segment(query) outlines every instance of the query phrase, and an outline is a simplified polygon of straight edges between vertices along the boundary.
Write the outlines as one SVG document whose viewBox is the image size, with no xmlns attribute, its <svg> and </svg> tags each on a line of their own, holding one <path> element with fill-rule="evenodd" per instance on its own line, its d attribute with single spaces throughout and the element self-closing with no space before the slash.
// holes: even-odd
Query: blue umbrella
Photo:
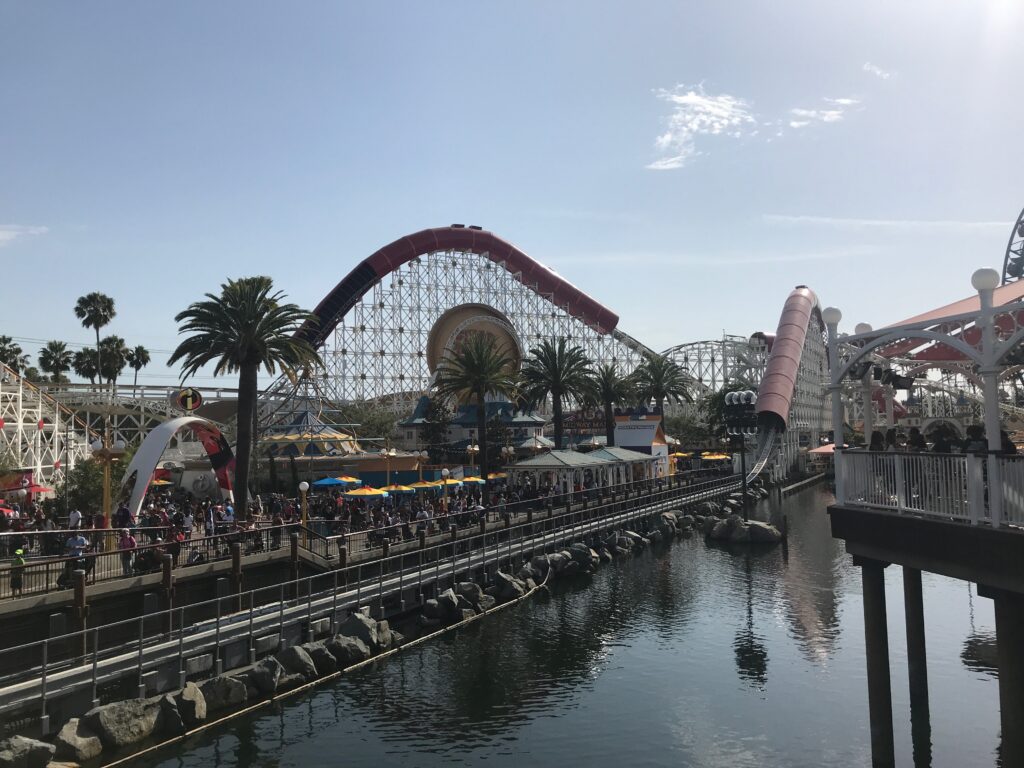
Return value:
<svg viewBox="0 0 1024 768">
<path fill-rule="evenodd" d="M 316 481 L 312 484 L 315 486 L 336 486 L 345 485 L 346 483 L 334 477 L 327 477 Z"/>
</svg>

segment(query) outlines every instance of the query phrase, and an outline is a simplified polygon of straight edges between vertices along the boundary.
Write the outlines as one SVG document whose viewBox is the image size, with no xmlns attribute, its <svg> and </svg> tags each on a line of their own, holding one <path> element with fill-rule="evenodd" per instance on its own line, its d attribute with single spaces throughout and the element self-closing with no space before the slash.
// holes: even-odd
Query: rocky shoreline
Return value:
<svg viewBox="0 0 1024 768">
<path fill-rule="evenodd" d="M 157 740 L 168 740 L 312 683 L 330 678 L 403 646 L 408 639 L 385 620 L 375 621 L 366 607 L 348 616 L 332 637 L 285 648 L 247 668 L 216 676 L 201 682 L 188 682 L 181 690 L 150 698 L 119 701 L 93 708 L 80 717 L 67 720 L 51 743 L 19 735 L 0 740 L 0 768 L 40 768 L 99 763 L 104 756 L 116 761 Z M 459 581 L 433 598 L 425 600 L 409 626 L 419 640 L 474 619 L 498 607 L 520 600 L 551 581 L 592 573 L 600 564 L 637 554 L 654 545 L 701 532 L 708 541 L 755 545 L 779 543 L 784 534 L 770 524 L 742 520 L 743 493 L 732 493 L 721 502 L 703 501 L 686 510 L 664 511 L 644 520 L 643 531 L 620 530 L 546 554 L 535 556 L 512 574 L 498 570 L 486 588 L 472 581 Z M 769 495 L 766 489 L 754 486 L 747 493 L 750 504 Z"/>
</svg>

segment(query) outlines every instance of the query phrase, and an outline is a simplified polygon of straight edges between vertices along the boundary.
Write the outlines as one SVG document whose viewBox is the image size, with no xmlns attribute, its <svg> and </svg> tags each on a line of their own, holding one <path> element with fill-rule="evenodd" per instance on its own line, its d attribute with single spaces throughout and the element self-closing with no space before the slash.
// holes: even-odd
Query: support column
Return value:
<svg viewBox="0 0 1024 768">
<path fill-rule="evenodd" d="M 863 413 L 864 419 L 864 435 L 865 443 L 870 445 L 872 434 L 874 430 L 874 404 L 872 399 L 871 378 L 870 368 L 862 382 Z"/>
<path fill-rule="evenodd" d="M 1004 766 L 1015 766 L 1024 764 L 1024 729 L 1020 728 L 1024 720 L 1024 621 L 1024 595 L 1007 592 L 978 585 L 978 594 L 994 600 L 997 640 L 1001 733 L 1000 755 Z"/>
<path fill-rule="evenodd" d="M 895 767 L 892 706 L 884 577 L 884 570 L 888 563 L 855 557 L 853 562 L 861 568 L 863 589 L 865 640 L 872 760 L 873 768 L 891 768 Z"/>
<path fill-rule="evenodd" d="M 912 740 L 915 766 L 931 766 L 931 733 L 927 673 L 926 648 L 921 571 L 903 566 L 903 576 L 911 714 Z"/>
</svg>

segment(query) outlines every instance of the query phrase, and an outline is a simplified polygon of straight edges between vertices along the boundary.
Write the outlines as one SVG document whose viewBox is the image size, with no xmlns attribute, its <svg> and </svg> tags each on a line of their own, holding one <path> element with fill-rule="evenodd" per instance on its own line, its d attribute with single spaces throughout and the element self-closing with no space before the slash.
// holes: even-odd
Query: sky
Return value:
<svg viewBox="0 0 1024 768">
<path fill-rule="evenodd" d="M 843 312 L 846 331 L 859 322 L 884 325 L 971 294 L 970 274 L 980 266 L 1000 267 L 1012 225 L 1024 203 L 1020 187 L 1024 3 L 1014 0 L 871 0 L 842 4 L 817 0 L 595 3 L 586 1 L 490 3 L 197 2 L 0 0 L 0 262 L 5 277 L 0 328 L 34 355 L 47 338 L 85 345 L 92 337 L 71 312 L 77 296 L 97 289 L 115 297 L 118 316 L 105 331 L 154 350 L 139 382 L 173 385 L 178 373 L 164 364 L 178 340 L 174 315 L 228 278 L 265 273 L 299 305 L 311 308 L 364 257 L 403 234 L 456 222 L 481 226 L 510 241 L 619 314 L 619 327 L 653 348 L 775 328 L 788 291 L 802 283 Z"/>
</svg>

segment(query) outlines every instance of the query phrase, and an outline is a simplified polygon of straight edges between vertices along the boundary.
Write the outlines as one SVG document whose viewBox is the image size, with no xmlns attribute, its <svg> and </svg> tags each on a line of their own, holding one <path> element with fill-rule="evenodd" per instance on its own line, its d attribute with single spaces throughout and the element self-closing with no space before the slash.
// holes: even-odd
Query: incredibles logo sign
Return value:
<svg viewBox="0 0 1024 768">
<path fill-rule="evenodd" d="M 192 412 L 199 408 L 202 404 L 203 400 L 201 393 L 194 388 L 188 387 L 177 392 L 174 398 L 175 405 L 179 408 L 187 412 Z"/>
</svg>

